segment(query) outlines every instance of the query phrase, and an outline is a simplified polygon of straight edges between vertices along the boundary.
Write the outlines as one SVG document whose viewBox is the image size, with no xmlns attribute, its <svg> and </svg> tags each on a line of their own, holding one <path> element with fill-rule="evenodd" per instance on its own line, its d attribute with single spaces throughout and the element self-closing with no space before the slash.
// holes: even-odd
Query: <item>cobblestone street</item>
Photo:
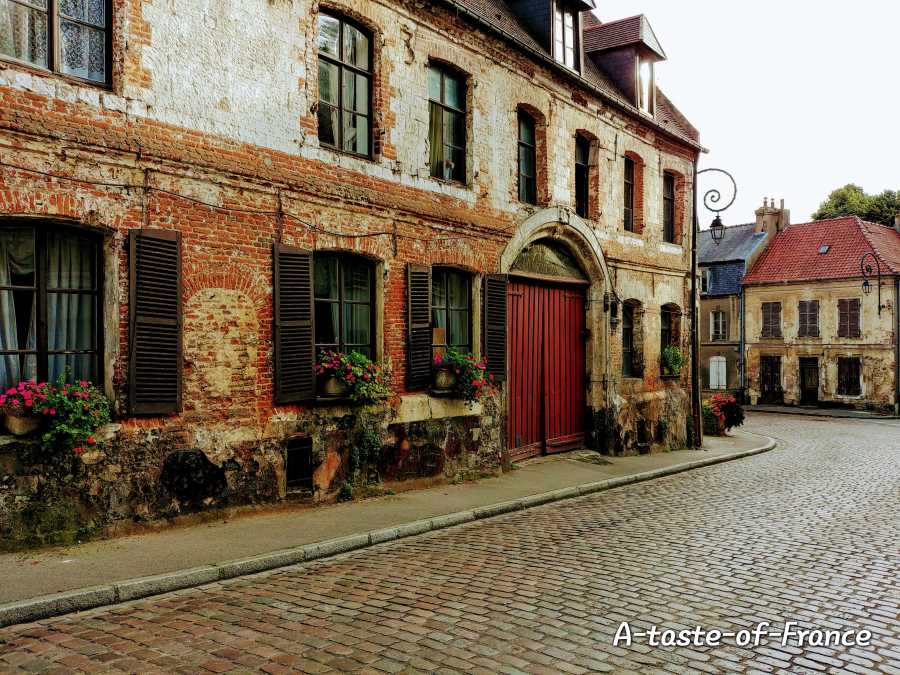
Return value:
<svg viewBox="0 0 900 675">
<path fill-rule="evenodd" d="M 674 672 L 900 672 L 900 422 L 750 415 L 746 429 L 778 438 L 779 447 L 762 455 L 364 550 L 343 557 L 85 613 L 0 630 L 0 671 L 228 672 L 232 671 L 509 672 L 669 671 Z M 734 631 L 768 620 L 776 629 L 789 619 L 808 627 L 872 630 L 871 648 L 794 647 L 775 640 L 758 648 L 651 648 L 639 639 L 629 648 L 612 644 L 617 627 L 626 620 L 636 629 L 655 624 L 671 628 L 700 626 Z"/>
</svg>

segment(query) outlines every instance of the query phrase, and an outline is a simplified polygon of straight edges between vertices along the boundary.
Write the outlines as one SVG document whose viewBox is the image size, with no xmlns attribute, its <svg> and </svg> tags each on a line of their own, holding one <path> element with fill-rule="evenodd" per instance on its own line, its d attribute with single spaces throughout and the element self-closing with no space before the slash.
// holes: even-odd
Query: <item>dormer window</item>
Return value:
<svg viewBox="0 0 900 675">
<path fill-rule="evenodd" d="M 578 33 L 578 15 L 574 8 L 567 6 L 562 1 L 556 1 L 554 9 L 554 57 L 556 61 L 574 70 L 579 70 L 577 37 Z"/>
<path fill-rule="evenodd" d="M 638 76 L 639 80 L 638 95 L 639 100 L 638 102 L 640 110 L 651 116 L 654 112 L 653 108 L 654 94 L 654 65 L 652 61 L 641 58 L 639 64 L 639 71 Z"/>
</svg>

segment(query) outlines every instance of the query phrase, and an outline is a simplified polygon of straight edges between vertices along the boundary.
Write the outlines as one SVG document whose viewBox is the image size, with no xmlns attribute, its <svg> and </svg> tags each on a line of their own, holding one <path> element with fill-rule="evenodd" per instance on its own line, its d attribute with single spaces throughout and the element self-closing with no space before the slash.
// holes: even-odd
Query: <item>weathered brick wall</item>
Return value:
<svg viewBox="0 0 900 675">
<path fill-rule="evenodd" d="M 470 434 L 440 465 L 444 476 L 496 467 L 502 446 L 502 401 L 493 402 L 490 416 L 445 403 L 438 411 L 406 392 L 406 263 L 455 265 L 475 274 L 474 323 L 478 324 L 480 274 L 499 271 L 500 259 L 518 225 L 540 209 L 517 202 L 515 110 L 527 105 L 542 115 L 544 202 L 574 205 L 574 135 L 584 129 L 595 139 L 591 228 L 614 275 L 614 291 L 623 299 L 640 298 L 647 308 L 646 335 L 659 334 L 659 306 L 689 307 L 690 236 L 679 247 L 662 243 L 662 175 L 666 169 L 691 177 L 693 150 L 608 107 L 586 90 L 573 95 L 570 83 L 434 3 L 329 1 L 320 5 L 350 15 L 374 32 L 374 154 L 368 161 L 319 147 L 314 110 L 317 98 L 316 18 L 320 3 L 265 0 L 214 2 L 115 0 L 114 81 L 110 91 L 0 62 L 0 214 L 81 224 L 104 232 L 108 283 L 105 291 L 107 390 L 121 413 L 128 363 L 128 265 L 125 242 L 128 229 L 144 226 L 180 230 L 183 236 L 185 331 L 184 412 L 169 418 L 125 418 L 103 464 L 117 467 L 115 509 L 106 488 L 94 488 L 96 518 L 148 517 L 180 508 L 176 503 L 163 509 L 158 482 L 165 453 L 175 448 L 197 448 L 225 472 L 231 499 L 276 498 L 284 493 L 282 439 L 303 432 L 334 453 L 341 411 L 272 406 L 272 245 L 275 240 L 318 250 L 351 250 L 377 261 L 378 303 L 377 352 L 392 370 L 394 389 L 403 397 L 399 417 L 384 417 L 386 438 L 421 437 L 423 422 L 439 438 Z M 449 61 L 469 75 L 468 180 L 466 186 L 435 180 L 428 174 L 426 74 L 430 59 Z M 597 335 L 596 360 L 608 358 L 610 381 L 594 388 L 611 387 L 626 427 L 652 403 L 655 418 L 665 413 L 661 401 L 678 400 L 676 427 L 683 429 L 686 375 L 678 385 L 658 380 L 658 340 L 647 338 L 647 375 L 642 382 L 621 383 L 621 335 Z M 622 233 L 623 155 L 636 153 L 643 162 L 642 236 Z M 677 195 L 685 224 L 692 219 L 689 178 Z M 325 491 L 340 477 L 340 457 L 319 479 Z M 687 346 L 688 320 L 682 321 L 682 343 Z"/>
</svg>

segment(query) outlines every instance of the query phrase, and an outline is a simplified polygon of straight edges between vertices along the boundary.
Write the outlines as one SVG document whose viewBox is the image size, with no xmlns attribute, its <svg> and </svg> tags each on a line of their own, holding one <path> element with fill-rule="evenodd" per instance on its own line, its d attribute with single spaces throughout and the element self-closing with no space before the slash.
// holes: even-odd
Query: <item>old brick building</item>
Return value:
<svg viewBox="0 0 900 675">
<path fill-rule="evenodd" d="M 16 459 L 15 444 L 4 440 L 0 510 L 4 537 L 45 536 L 177 512 L 191 505 L 281 499 L 296 481 L 326 495 L 342 481 L 361 414 L 380 439 L 379 473 L 386 481 L 495 471 L 505 456 L 513 458 L 590 442 L 618 453 L 685 441 L 690 410 L 687 374 L 663 379 L 658 362 L 662 343 L 689 346 L 692 189 L 698 134 L 655 85 L 654 68 L 666 55 L 644 16 L 601 24 L 588 1 L 443 0 L 439 2 L 314 0 L 29 2 L 10 0 L 0 4 L 0 207 L 3 385 L 24 377 L 51 378 L 65 367 L 103 386 L 118 413 L 102 444 L 65 485 Z M 390 367 L 395 399 L 363 411 L 317 400 L 312 358 L 325 347 L 361 351 Z M 476 407 L 428 394 L 431 349 L 447 343 L 486 356 L 500 386 L 494 399 Z M 203 477 L 195 486 L 165 481 L 181 465 Z"/>
<path fill-rule="evenodd" d="M 865 222 L 854 216 L 788 226 L 774 238 L 745 278 L 747 380 L 751 402 L 852 407 L 892 412 L 897 410 L 900 323 L 897 316 L 900 297 L 900 217 L 895 228 Z M 874 273 L 865 289 L 862 270 L 865 263 L 882 272 L 880 280 Z"/>
</svg>

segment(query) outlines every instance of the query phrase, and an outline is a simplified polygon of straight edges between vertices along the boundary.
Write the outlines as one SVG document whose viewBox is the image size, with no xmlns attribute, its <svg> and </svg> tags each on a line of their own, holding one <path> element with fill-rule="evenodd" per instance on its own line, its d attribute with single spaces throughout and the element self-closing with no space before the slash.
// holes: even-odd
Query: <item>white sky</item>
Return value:
<svg viewBox="0 0 900 675">
<path fill-rule="evenodd" d="M 870 193 L 900 189 L 900 32 L 900 3 L 895 0 L 856 0 L 850 3 L 833 0 L 756 0 L 747 3 L 730 0 L 597 0 L 597 14 L 606 21 L 642 13 L 648 18 L 669 59 L 656 67 L 660 87 L 700 131 L 702 144 L 711 151 L 701 157 L 701 167 L 720 167 L 733 173 L 739 185 L 738 201 L 722 216 L 726 224 L 751 222 L 764 197 L 784 198 L 793 222 L 805 222 L 833 189 L 853 181 Z M 713 187 L 709 174 L 701 176 L 700 191 Z M 710 214 L 701 211 L 701 227 L 705 229 L 711 220 Z"/>
</svg>

